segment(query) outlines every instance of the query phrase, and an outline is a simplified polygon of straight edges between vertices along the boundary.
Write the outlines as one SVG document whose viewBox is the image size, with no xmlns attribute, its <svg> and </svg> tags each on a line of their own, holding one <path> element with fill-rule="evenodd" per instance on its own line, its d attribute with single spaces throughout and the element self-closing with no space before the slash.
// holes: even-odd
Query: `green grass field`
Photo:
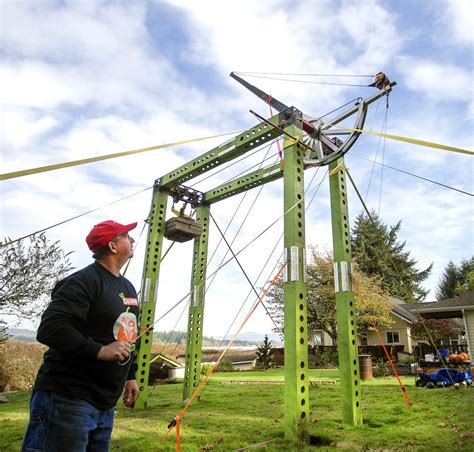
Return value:
<svg viewBox="0 0 474 452">
<path fill-rule="evenodd" d="M 284 422 L 283 383 L 283 370 L 276 369 L 265 372 L 238 372 L 215 374 L 205 389 L 201 397 L 190 406 L 181 424 L 181 450 L 186 451 L 212 450 L 217 451 L 229 451 L 268 441 L 266 449 L 272 451 L 305 450 L 366 450 L 389 451 L 395 450 L 416 451 L 474 451 L 474 387 L 462 388 L 429 389 L 414 387 L 414 377 L 402 377 L 413 406 L 406 406 L 395 378 L 389 377 L 362 382 L 363 412 L 364 424 L 360 427 L 347 427 L 341 423 L 340 392 L 337 369 L 315 369 L 310 371 L 310 381 L 322 383 L 310 385 L 310 409 L 309 427 L 314 445 L 298 448 L 284 440 Z M 175 430 L 170 434 L 163 445 L 159 445 L 169 423 L 182 408 L 182 384 L 156 386 L 145 411 L 118 408 L 111 450 L 136 451 L 175 450 Z M 7 395 L 10 402 L 0 405 L 0 450 L 19 450 L 28 415 L 29 392 L 16 392 Z"/>
</svg>

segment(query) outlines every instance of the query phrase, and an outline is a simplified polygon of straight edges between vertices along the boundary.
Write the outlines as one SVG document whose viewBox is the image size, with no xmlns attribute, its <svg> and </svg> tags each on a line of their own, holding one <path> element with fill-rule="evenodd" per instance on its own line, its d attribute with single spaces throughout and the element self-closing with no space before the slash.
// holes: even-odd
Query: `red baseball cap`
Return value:
<svg viewBox="0 0 474 452">
<path fill-rule="evenodd" d="M 90 250 L 95 253 L 103 248 L 117 236 L 124 234 L 132 230 L 137 226 L 137 222 L 126 225 L 121 224 L 111 220 L 106 220 L 94 226 L 86 238 L 86 242 Z"/>
</svg>

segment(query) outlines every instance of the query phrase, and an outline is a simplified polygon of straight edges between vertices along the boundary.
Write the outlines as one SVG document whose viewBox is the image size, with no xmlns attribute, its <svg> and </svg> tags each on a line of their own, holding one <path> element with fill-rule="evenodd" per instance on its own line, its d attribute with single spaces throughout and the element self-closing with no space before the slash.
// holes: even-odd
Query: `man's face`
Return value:
<svg viewBox="0 0 474 452">
<path fill-rule="evenodd" d="M 113 241 L 117 255 L 124 258 L 125 260 L 134 256 L 133 248 L 133 245 L 135 241 L 128 233 L 126 233 L 116 237 Z"/>
</svg>

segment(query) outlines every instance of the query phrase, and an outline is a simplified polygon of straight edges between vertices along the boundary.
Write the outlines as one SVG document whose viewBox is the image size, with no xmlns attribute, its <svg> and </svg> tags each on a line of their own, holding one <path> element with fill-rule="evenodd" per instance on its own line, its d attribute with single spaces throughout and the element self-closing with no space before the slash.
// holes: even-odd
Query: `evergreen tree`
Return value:
<svg viewBox="0 0 474 452">
<path fill-rule="evenodd" d="M 456 295 L 456 286 L 460 278 L 460 273 L 456 265 L 450 260 L 446 266 L 441 276 L 437 287 L 436 294 L 436 300 L 443 300 L 455 297 Z"/>
<path fill-rule="evenodd" d="M 256 359 L 257 366 L 259 369 L 266 370 L 270 367 L 271 363 L 271 341 L 269 340 L 267 335 L 265 335 L 263 343 L 258 347 L 256 354 L 257 358 Z"/>
<path fill-rule="evenodd" d="M 461 292 L 474 291 L 474 256 L 469 259 L 465 259 L 457 266 L 451 261 L 447 264 L 439 280 L 436 292 L 436 300 L 443 300 L 451 298 L 459 295 Z"/>
<path fill-rule="evenodd" d="M 351 237 L 353 256 L 357 260 L 360 270 L 368 276 L 376 276 L 380 278 L 383 289 L 393 296 L 407 302 L 421 302 L 428 293 L 420 284 L 429 277 L 433 264 L 429 265 L 426 269 L 419 271 L 416 268 L 417 261 L 410 256 L 410 252 L 405 250 L 405 242 L 399 242 L 397 235 L 401 227 L 401 220 L 395 226 L 389 227 L 382 222 L 375 212 L 371 213 L 372 220 L 362 213 L 356 218 Z"/>
<path fill-rule="evenodd" d="M 456 288 L 458 294 L 462 292 L 470 292 L 474 291 L 474 256 L 469 259 L 464 260 L 460 262 L 459 269 L 461 277 Z"/>
</svg>

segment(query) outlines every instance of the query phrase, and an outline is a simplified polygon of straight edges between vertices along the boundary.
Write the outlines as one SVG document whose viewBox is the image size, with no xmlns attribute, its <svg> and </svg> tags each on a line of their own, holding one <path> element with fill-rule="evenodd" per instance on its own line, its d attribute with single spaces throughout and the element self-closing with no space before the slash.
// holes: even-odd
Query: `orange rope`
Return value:
<svg viewBox="0 0 474 452">
<path fill-rule="evenodd" d="M 178 415 L 176 418 L 176 451 L 179 452 L 180 452 L 180 418 Z"/>
<path fill-rule="evenodd" d="M 406 392 L 406 390 L 400 379 L 395 367 L 393 363 L 390 355 L 387 350 L 383 340 L 377 328 L 374 327 L 379 340 L 388 359 L 394 373 L 397 379 L 404 398 L 405 402 L 407 405 L 411 405 L 412 403 L 409 398 Z"/>
<path fill-rule="evenodd" d="M 179 414 L 175 417 L 168 427 L 168 431 L 164 435 L 159 444 L 162 445 L 166 439 L 173 427 L 178 425 L 180 419 L 185 413 L 201 389 L 211 376 L 214 371 L 218 366 L 223 357 L 235 341 L 243 328 L 255 311 L 261 302 L 263 305 L 263 300 L 266 296 L 282 272 L 287 263 L 282 264 L 282 265 L 277 273 L 269 284 L 264 292 L 255 303 L 251 310 L 225 349 L 218 358 L 216 362 L 201 381 L 197 388 L 196 388 L 186 404 Z"/>
</svg>

